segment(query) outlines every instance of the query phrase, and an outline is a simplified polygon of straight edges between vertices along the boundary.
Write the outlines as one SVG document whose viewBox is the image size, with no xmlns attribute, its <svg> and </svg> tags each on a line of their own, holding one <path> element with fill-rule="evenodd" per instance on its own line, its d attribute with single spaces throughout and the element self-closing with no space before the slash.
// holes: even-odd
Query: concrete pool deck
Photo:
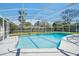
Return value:
<svg viewBox="0 0 79 59">
<path fill-rule="evenodd" d="M 14 37 L 10 37 L 6 39 L 5 40 L 0 42 L 0 56 L 16 56 L 17 50 L 15 48 L 16 45 L 18 40 L 18 36 L 12 36 Z M 21 49 L 20 54 L 20 56 L 63 56 L 65 55 L 61 53 L 58 49 L 54 48 L 49 48 L 47 49 Z"/>
<path fill-rule="evenodd" d="M 18 37 L 17 36 L 13 36 L 13 37 L 6 38 L 6 39 L 0 42 L 0 55 L 4 55 L 9 53 L 8 49 L 11 48 L 15 48 L 15 46 L 18 40 Z"/>
<path fill-rule="evenodd" d="M 70 55 L 78 55 L 79 56 L 79 46 L 78 45 L 74 44 L 75 41 L 78 41 L 73 39 L 72 37 L 75 37 L 74 35 L 69 35 L 62 38 L 60 46 L 59 46 L 59 49 L 63 50 L 66 53 Z M 70 42 L 72 40 L 72 42 Z M 79 36 L 76 36 L 79 37 Z M 71 37 L 71 40 L 70 37 Z M 68 39 L 69 38 L 69 39 Z M 78 39 L 79 40 L 79 39 Z"/>
<path fill-rule="evenodd" d="M 62 52 L 60 49 L 62 49 L 65 50 L 68 49 L 68 51 L 77 53 L 78 55 L 79 51 L 78 50 L 79 49 L 79 46 L 75 47 L 75 45 L 72 44 L 73 43 L 67 42 L 67 41 L 64 41 L 64 39 L 61 41 L 61 44 L 60 47 L 59 47 L 60 49 L 57 49 L 57 48 L 48 48 L 48 49 L 47 48 L 44 49 L 44 48 L 42 49 L 42 48 L 39 48 L 39 49 L 20 49 L 19 51 L 16 49 L 16 45 L 18 41 L 18 36 L 13 36 L 6 39 L 5 40 L 0 42 L 0 56 L 16 56 L 19 53 L 19 56 L 67 56 L 67 53 L 68 55 L 74 55 L 75 56 L 75 54 L 72 54 L 72 53 L 70 54 L 70 53 L 68 53 L 66 51 L 64 51 L 65 53 Z M 75 52 L 75 48 L 77 48 L 76 52 Z M 65 46 L 68 46 L 68 47 L 65 47 Z M 70 48 L 73 47 L 73 49 Z M 74 50 L 73 49 L 74 49 Z M 65 53 L 66 53 L 66 54 Z"/>
</svg>

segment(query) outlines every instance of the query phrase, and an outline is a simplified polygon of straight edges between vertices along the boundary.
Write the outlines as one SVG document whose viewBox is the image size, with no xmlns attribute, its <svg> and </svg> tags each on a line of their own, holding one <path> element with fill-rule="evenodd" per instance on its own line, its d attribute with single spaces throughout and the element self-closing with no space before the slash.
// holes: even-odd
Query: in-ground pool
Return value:
<svg viewBox="0 0 79 59">
<path fill-rule="evenodd" d="M 60 42 L 62 38 L 63 37 L 69 34 L 57 33 L 50 33 L 48 34 L 40 34 L 28 35 L 30 36 L 25 35 L 19 36 L 19 39 L 16 46 L 17 49 L 26 48 L 57 48 L 60 44 Z"/>
</svg>

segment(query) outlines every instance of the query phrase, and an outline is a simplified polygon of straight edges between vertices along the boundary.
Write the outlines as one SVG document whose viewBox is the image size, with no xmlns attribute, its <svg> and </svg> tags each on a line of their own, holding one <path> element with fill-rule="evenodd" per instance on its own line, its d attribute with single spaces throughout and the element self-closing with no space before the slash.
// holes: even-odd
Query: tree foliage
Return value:
<svg viewBox="0 0 79 59">
<path fill-rule="evenodd" d="M 24 10 L 20 10 L 18 11 L 19 15 L 19 19 L 18 20 L 22 23 L 26 22 L 25 21 L 25 16 L 26 14 Z"/>
<path fill-rule="evenodd" d="M 63 18 L 65 23 L 70 23 L 72 20 L 74 18 L 78 16 L 79 16 L 79 10 L 75 9 L 68 9 L 64 11 L 61 13 L 62 20 Z"/>
<path fill-rule="evenodd" d="M 0 17 L 0 25 L 2 25 L 2 19 L 4 19 Z"/>
<path fill-rule="evenodd" d="M 14 24 L 16 23 L 10 22 L 9 26 L 10 24 L 10 33 L 13 32 L 17 32 L 18 28 L 18 25 Z"/>
</svg>

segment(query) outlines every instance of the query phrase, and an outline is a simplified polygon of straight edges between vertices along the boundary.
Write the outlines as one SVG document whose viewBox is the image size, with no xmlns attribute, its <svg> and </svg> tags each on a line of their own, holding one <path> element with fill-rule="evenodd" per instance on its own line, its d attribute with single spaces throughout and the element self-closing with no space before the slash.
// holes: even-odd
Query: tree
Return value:
<svg viewBox="0 0 79 59">
<path fill-rule="evenodd" d="M 25 22 L 25 15 L 26 15 L 24 10 L 19 10 L 19 20 L 21 23 Z"/>
<path fill-rule="evenodd" d="M 16 23 L 10 22 L 10 33 L 15 32 L 17 32 L 18 29 L 18 25 L 14 24 Z"/>
<path fill-rule="evenodd" d="M 63 22 L 61 21 L 55 21 L 52 25 L 54 31 L 56 31 L 60 29 L 62 32 L 62 26 Z"/>
<path fill-rule="evenodd" d="M 31 22 L 26 22 L 25 26 L 32 26 Z"/>
<path fill-rule="evenodd" d="M 40 26 L 44 28 L 44 31 L 48 32 L 51 31 L 51 27 L 47 20 L 43 20 L 40 22 Z"/>
<path fill-rule="evenodd" d="M 40 21 L 38 21 L 33 25 L 36 26 L 40 26 L 40 24 L 41 26 Z"/>
<path fill-rule="evenodd" d="M 50 27 L 50 25 L 47 21 L 43 21 L 42 19 L 42 21 L 38 21 L 33 25 L 35 26 L 46 27 Z"/>
<path fill-rule="evenodd" d="M 45 27 L 49 28 L 50 26 L 51 25 L 47 22 L 49 21 L 43 20 L 40 22 L 41 27 Z"/>
<path fill-rule="evenodd" d="M 20 23 L 20 28 L 23 29 L 24 29 L 24 26 L 26 22 L 25 19 L 25 15 L 26 15 L 25 11 L 21 9 L 22 10 L 19 10 L 18 14 L 19 12 L 19 18 L 18 19 Z"/>
<path fill-rule="evenodd" d="M 79 16 L 79 10 L 76 9 L 68 9 L 62 12 L 61 14 L 61 16 L 64 21 L 63 21 L 64 29 L 66 31 L 68 30 L 68 31 L 70 31 L 71 23 L 74 18 Z M 66 29 L 67 29 L 67 30 Z M 68 29 L 69 29 L 69 30 Z"/>
<path fill-rule="evenodd" d="M 4 19 L 0 17 L 0 25 L 2 25 L 2 19 Z"/>
<path fill-rule="evenodd" d="M 40 26 L 41 31 L 50 31 L 50 24 L 47 22 L 49 21 L 43 20 L 39 21 L 37 21 L 34 25 L 34 26 L 38 26 L 37 31 L 39 28 Z"/>
<path fill-rule="evenodd" d="M 75 9 L 68 9 L 64 11 L 61 13 L 62 20 L 63 19 L 64 19 L 64 23 L 70 23 L 72 20 L 74 18 L 78 16 L 79 16 L 79 10 Z"/>
</svg>

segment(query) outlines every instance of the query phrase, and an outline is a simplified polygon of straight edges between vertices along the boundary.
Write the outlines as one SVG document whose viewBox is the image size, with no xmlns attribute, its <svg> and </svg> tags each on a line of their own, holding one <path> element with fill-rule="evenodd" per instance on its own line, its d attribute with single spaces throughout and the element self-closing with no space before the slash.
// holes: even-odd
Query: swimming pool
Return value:
<svg viewBox="0 0 79 59">
<path fill-rule="evenodd" d="M 28 48 L 57 48 L 59 45 L 62 38 L 63 37 L 69 34 L 57 33 L 50 33 L 48 34 L 40 34 L 28 35 L 30 36 L 25 35 L 19 36 L 19 41 L 17 43 L 16 47 L 17 49 Z"/>
</svg>

